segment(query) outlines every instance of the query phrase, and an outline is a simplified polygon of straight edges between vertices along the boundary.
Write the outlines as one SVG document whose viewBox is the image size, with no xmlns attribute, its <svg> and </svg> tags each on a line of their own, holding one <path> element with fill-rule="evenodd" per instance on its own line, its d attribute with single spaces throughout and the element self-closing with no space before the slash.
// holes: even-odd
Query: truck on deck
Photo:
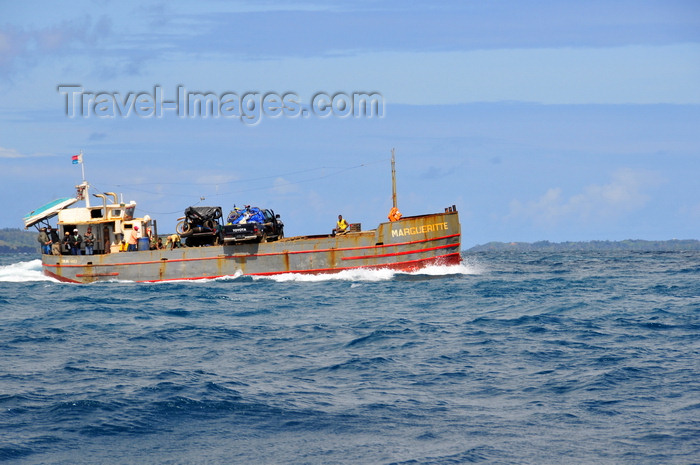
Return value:
<svg viewBox="0 0 700 465">
<path fill-rule="evenodd" d="M 279 214 L 275 214 L 273 210 L 247 206 L 243 208 L 234 208 L 230 213 L 225 224 L 223 225 L 221 234 L 223 242 L 229 244 L 243 242 L 271 242 L 284 238 L 283 230 L 284 226 Z"/>
</svg>

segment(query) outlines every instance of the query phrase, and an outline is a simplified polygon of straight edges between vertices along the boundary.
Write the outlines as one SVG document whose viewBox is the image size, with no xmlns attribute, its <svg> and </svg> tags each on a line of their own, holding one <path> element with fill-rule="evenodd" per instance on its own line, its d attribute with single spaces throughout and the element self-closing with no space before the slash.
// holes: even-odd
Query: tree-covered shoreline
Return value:
<svg viewBox="0 0 700 465">
<path fill-rule="evenodd" d="M 656 241 L 650 240 L 628 239 L 620 241 L 597 240 L 593 241 L 569 241 L 560 243 L 545 241 L 540 241 L 531 243 L 523 242 L 491 242 L 469 248 L 467 252 L 494 252 L 511 251 L 516 252 L 537 251 L 552 252 L 575 251 L 700 251 L 700 241 L 691 239 L 683 240 L 662 240 Z"/>
<path fill-rule="evenodd" d="M 17 228 L 4 228 L 0 230 L 0 254 L 19 253 L 40 253 L 40 246 L 37 240 L 38 233 L 33 229 L 28 231 Z"/>
</svg>

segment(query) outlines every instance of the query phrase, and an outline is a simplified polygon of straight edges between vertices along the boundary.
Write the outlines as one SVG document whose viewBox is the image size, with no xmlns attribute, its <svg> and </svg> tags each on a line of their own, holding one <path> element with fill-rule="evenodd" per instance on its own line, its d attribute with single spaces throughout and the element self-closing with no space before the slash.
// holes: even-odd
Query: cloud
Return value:
<svg viewBox="0 0 700 465">
<path fill-rule="evenodd" d="M 0 147 L 0 158 L 26 158 L 27 156 L 19 153 L 16 149 L 12 149 L 8 148 Z"/>
<path fill-rule="evenodd" d="M 28 47 L 26 35 L 15 29 L 9 28 L 0 29 L 0 73 L 4 74 L 13 68 L 16 59 L 24 53 Z"/>
<path fill-rule="evenodd" d="M 89 135 L 88 141 L 99 141 L 104 139 L 108 136 L 107 135 L 106 133 L 98 132 L 94 132 Z"/>
<path fill-rule="evenodd" d="M 458 170 L 458 166 L 430 166 L 421 173 L 420 178 L 424 180 L 433 180 L 435 179 L 440 180 L 453 174 Z"/>
<path fill-rule="evenodd" d="M 157 8 L 145 10 L 144 14 L 159 26 L 146 34 L 156 36 L 175 51 L 200 55 L 206 43 L 206 51 L 254 57 L 351 55 L 359 51 L 440 51 L 506 49 L 516 48 L 603 47 L 639 44 L 670 44 L 698 41 L 698 8 L 690 3 L 656 2 L 640 5 L 634 0 L 615 2 L 595 1 L 579 4 L 575 2 L 548 2 L 544 8 L 525 7 L 516 0 L 498 2 L 444 2 L 424 1 L 412 2 L 407 9 L 405 2 L 332 2 L 331 7 L 328 2 L 253 2 L 249 5 L 219 3 L 189 10 L 185 7 L 176 10 Z M 284 31 L 284 40 L 268 40 L 279 36 L 280 31 Z M 185 24 L 187 33 L 173 33 Z"/>
<path fill-rule="evenodd" d="M 584 187 L 583 191 L 568 198 L 564 197 L 562 188 L 558 187 L 549 188 L 539 199 L 527 201 L 513 200 L 510 205 L 510 212 L 506 219 L 524 218 L 542 226 L 552 226 L 566 222 L 586 223 L 607 221 L 641 209 L 649 202 L 651 196 L 645 191 L 660 184 L 662 181 L 652 173 L 627 169 L 621 169 L 612 176 L 612 180 L 608 184 L 598 185 L 594 184 Z"/>
<path fill-rule="evenodd" d="M 0 159 L 14 159 L 31 158 L 52 156 L 53 155 L 43 153 L 25 154 L 19 152 L 15 149 L 11 148 L 0 147 Z"/>
<path fill-rule="evenodd" d="M 21 65 L 32 66 L 36 64 L 41 57 L 80 53 L 90 54 L 95 51 L 97 43 L 111 34 L 111 20 L 104 15 L 95 21 L 89 16 L 63 21 L 54 25 L 41 28 L 23 28 L 8 26 L 0 27 L 0 75 L 9 76 Z"/>
<path fill-rule="evenodd" d="M 273 182 L 273 192 L 277 195 L 287 195 L 297 193 L 299 192 L 299 187 L 294 183 L 289 181 L 282 177 L 277 177 Z"/>
</svg>

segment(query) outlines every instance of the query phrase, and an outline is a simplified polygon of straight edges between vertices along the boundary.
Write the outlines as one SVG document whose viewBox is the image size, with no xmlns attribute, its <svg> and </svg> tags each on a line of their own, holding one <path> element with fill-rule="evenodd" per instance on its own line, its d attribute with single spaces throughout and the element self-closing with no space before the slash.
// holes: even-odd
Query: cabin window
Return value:
<svg viewBox="0 0 700 465">
<path fill-rule="evenodd" d="M 102 218 L 103 214 L 102 213 L 102 209 L 98 208 L 99 209 L 92 209 L 91 212 L 91 218 L 95 219 L 100 218 Z"/>
</svg>

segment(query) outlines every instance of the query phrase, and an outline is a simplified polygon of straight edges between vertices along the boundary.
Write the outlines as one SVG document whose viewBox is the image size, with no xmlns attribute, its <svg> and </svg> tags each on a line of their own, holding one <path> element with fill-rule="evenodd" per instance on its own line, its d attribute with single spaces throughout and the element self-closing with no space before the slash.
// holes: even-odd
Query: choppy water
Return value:
<svg viewBox="0 0 700 465">
<path fill-rule="evenodd" d="M 111 464 L 310 463 L 314 464 L 601 463 L 700 463 L 700 252 L 679 253 L 556 254 L 530 253 L 466 255 L 464 266 L 432 269 L 422 273 L 359 272 L 331 277 L 234 278 L 211 281 L 152 284 L 114 283 L 87 285 L 59 284 L 41 276 L 38 261 L 26 256 L 0 257 L 0 460 L 10 463 Z"/>
</svg>

